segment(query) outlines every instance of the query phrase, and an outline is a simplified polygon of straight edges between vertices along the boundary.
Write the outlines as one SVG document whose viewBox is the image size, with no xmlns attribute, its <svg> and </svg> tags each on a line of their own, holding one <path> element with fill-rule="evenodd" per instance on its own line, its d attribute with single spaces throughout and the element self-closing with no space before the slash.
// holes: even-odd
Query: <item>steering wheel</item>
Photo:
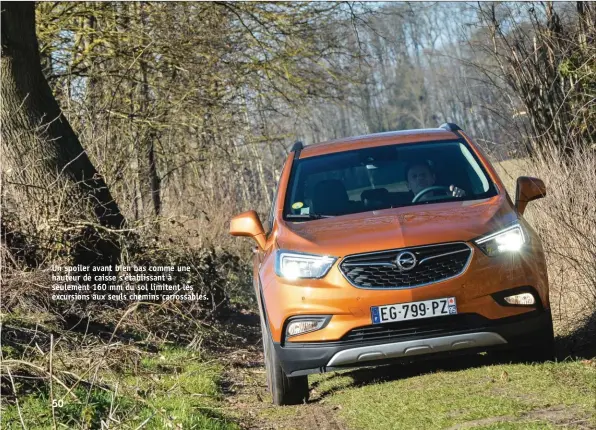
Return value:
<svg viewBox="0 0 596 430">
<path fill-rule="evenodd" d="M 434 191 L 444 191 L 446 195 L 450 193 L 450 191 L 449 187 L 443 186 L 430 186 L 418 192 L 412 200 L 412 203 L 415 203 L 419 201 L 421 197 L 429 192 Z"/>
</svg>

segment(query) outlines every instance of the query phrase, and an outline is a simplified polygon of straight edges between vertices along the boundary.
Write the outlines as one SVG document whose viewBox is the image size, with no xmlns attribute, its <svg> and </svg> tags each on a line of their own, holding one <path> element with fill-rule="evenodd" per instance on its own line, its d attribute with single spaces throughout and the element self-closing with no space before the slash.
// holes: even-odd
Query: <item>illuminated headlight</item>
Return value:
<svg viewBox="0 0 596 430">
<path fill-rule="evenodd" d="M 514 305 L 533 305 L 536 303 L 535 299 L 533 295 L 529 293 L 523 293 L 514 295 L 504 297 L 504 300 L 508 303 Z"/>
<path fill-rule="evenodd" d="M 302 318 L 290 321 L 287 326 L 286 333 L 288 337 L 303 334 L 321 329 L 324 326 L 327 319 L 326 317 L 313 317 L 311 318 Z"/>
<path fill-rule="evenodd" d="M 475 241 L 475 242 L 484 253 L 490 256 L 493 256 L 508 252 L 516 252 L 520 250 L 526 241 L 523 231 L 520 225 L 516 223 L 512 226 L 481 238 Z"/>
<path fill-rule="evenodd" d="M 334 257 L 294 253 L 283 251 L 278 251 L 276 258 L 276 272 L 278 276 L 291 280 L 303 278 L 319 278 L 324 277 L 337 259 Z"/>
</svg>

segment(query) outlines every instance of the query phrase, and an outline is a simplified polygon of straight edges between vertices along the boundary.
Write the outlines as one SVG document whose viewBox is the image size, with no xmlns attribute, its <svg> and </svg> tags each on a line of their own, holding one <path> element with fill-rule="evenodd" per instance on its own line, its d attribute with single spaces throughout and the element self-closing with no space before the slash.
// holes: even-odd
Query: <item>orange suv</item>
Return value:
<svg viewBox="0 0 596 430">
<path fill-rule="evenodd" d="M 382 364 L 392 360 L 459 352 L 474 353 L 497 349 L 513 350 L 525 358 L 542 360 L 553 358 L 553 331 L 544 254 L 539 237 L 522 216 L 528 202 L 546 195 L 544 183 L 537 178 L 519 177 L 514 203 L 496 172 L 477 145 L 455 124 L 443 124 L 440 128 L 379 133 L 305 146 L 297 141 L 285 162 L 265 231 L 255 211 L 245 212 L 231 219 L 230 234 L 251 237 L 256 241 L 253 284 L 260 310 L 268 385 L 275 404 L 295 404 L 309 399 L 308 374 L 359 366 Z"/>
</svg>

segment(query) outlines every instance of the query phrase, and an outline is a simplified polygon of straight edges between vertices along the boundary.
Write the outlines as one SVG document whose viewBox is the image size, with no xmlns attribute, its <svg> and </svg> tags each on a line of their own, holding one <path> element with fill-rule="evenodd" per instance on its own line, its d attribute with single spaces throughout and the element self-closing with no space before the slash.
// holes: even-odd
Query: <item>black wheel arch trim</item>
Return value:
<svg viewBox="0 0 596 430">
<path fill-rule="evenodd" d="M 263 317 L 265 325 L 265 328 L 271 339 L 273 339 L 269 325 L 269 320 L 266 307 L 262 284 L 259 276 L 257 280 L 258 284 L 258 291 L 259 295 L 258 299 L 260 306 L 260 307 L 259 311 L 262 312 Z"/>
</svg>

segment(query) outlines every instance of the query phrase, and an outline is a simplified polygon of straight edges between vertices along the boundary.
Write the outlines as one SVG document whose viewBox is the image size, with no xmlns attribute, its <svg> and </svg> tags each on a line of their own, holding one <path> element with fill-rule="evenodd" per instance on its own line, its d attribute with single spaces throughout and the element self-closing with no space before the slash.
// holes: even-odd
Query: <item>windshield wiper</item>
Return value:
<svg viewBox="0 0 596 430">
<path fill-rule="evenodd" d="M 296 219 L 311 220 L 315 219 L 328 218 L 333 216 L 331 215 L 327 215 L 312 213 L 308 213 L 310 214 L 286 214 L 286 218 L 289 219 Z"/>
</svg>

